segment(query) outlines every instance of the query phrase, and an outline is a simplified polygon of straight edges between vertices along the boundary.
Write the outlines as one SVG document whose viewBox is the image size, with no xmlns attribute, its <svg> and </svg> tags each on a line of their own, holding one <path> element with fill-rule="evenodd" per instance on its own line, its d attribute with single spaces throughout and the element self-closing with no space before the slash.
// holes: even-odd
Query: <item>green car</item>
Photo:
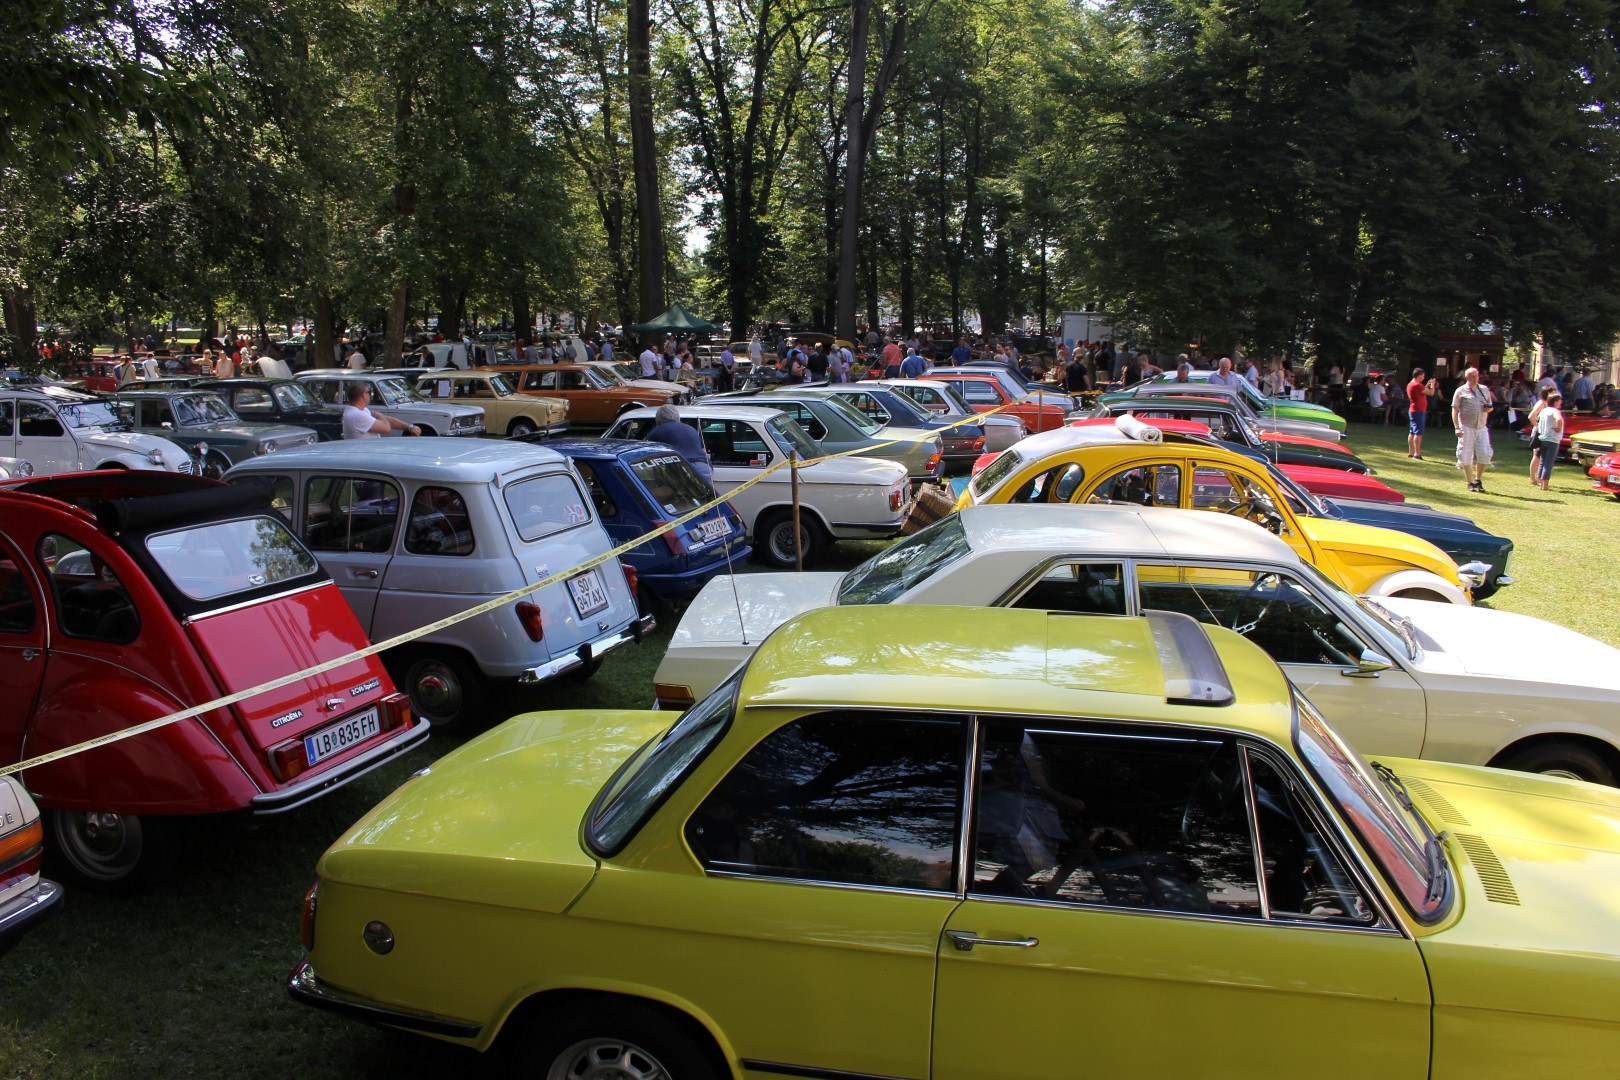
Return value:
<svg viewBox="0 0 1620 1080">
<path fill-rule="evenodd" d="M 1282 419 L 1297 420 L 1329 426 L 1342 435 L 1346 430 L 1346 419 L 1324 406 L 1283 398 L 1269 398 L 1245 379 L 1240 381 L 1239 387 L 1243 397 L 1257 414 Z M 1190 381 L 1199 382 L 1207 381 L 1212 371 L 1192 371 L 1189 375 Z M 1167 371 L 1150 381 L 1157 382 L 1174 382 L 1177 377 L 1175 371 Z"/>
</svg>

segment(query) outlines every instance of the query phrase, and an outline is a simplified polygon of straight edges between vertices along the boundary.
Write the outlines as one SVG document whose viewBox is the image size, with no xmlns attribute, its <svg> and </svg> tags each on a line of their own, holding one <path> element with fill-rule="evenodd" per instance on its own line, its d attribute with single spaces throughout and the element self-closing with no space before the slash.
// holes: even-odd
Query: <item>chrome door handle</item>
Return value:
<svg viewBox="0 0 1620 1080">
<path fill-rule="evenodd" d="M 374 579 L 379 577 L 379 571 L 372 569 L 359 569 L 353 571 L 354 576 L 358 577 Z"/>
<path fill-rule="evenodd" d="M 29 661 L 36 659 L 39 654 L 39 650 L 32 648 L 23 648 L 20 653 L 22 660 Z"/>
<path fill-rule="evenodd" d="M 1033 937 L 1012 939 L 981 938 L 973 931 L 945 930 L 945 934 L 957 951 L 970 951 L 977 945 L 1023 948 L 1032 948 L 1039 944 L 1038 939 Z"/>
</svg>

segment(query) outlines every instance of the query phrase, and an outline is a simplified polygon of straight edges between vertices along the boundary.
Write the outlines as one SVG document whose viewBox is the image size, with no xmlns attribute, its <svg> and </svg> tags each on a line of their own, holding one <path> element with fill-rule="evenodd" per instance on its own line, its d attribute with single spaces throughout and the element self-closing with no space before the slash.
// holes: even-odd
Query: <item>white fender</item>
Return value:
<svg viewBox="0 0 1620 1080">
<path fill-rule="evenodd" d="M 1469 605 L 1472 601 L 1468 593 L 1460 587 L 1429 571 L 1414 569 L 1408 569 L 1389 574 L 1364 591 L 1364 595 L 1376 597 L 1383 596 L 1392 596 L 1409 591 L 1421 590 L 1436 593 L 1452 604 Z"/>
</svg>

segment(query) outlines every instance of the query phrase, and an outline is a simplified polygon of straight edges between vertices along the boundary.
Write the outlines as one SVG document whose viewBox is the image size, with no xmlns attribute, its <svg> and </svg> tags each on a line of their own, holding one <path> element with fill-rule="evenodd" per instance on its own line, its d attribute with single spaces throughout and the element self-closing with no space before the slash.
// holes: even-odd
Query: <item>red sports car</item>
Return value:
<svg viewBox="0 0 1620 1080">
<path fill-rule="evenodd" d="M 1588 475 L 1598 481 L 1593 485 L 1594 489 L 1606 491 L 1620 499 L 1620 453 L 1611 453 L 1600 456 L 1588 470 Z"/>
</svg>

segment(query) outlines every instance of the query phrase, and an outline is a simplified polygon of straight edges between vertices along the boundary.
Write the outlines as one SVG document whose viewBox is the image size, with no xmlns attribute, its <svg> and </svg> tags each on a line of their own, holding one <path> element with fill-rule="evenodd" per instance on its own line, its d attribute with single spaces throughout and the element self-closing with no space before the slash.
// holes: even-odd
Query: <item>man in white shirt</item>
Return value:
<svg viewBox="0 0 1620 1080">
<path fill-rule="evenodd" d="M 1233 369 L 1232 358 L 1223 356 L 1220 360 L 1218 368 L 1210 377 L 1208 381 L 1213 385 L 1236 387 L 1241 377 Z"/>
<path fill-rule="evenodd" d="M 762 346 L 759 334 L 755 333 L 752 337 L 749 344 L 748 349 L 752 369 L 758 370 L 762 364 Z"/>
<path fill-rule="evenodd" d="M 649 344 L 640 355 L 639 360 L 643 379 L 657 379 L 660 375 L 661 365 L 659 355 Z"/>
<path fill-rule="evenodd" d="M 347 356 L 345 365 L 348 370 L 355 371 L 359 371 L 364 369 L 366 365 L 366 360 L 364 354 L 358 349 L 356 349 Z"/>
<path fill-rule="evenodd" d="M 405 431 L 411 435 L 420 435 L 419 429 L 395 417 L 385 415 L 379 416 L 369 411 L 370 389 L 366 383 L 350 384 L 346 394 L 346 405 L 342 417 L 343 439 L 377 438 L 397 428 Z"/>
</svg>

